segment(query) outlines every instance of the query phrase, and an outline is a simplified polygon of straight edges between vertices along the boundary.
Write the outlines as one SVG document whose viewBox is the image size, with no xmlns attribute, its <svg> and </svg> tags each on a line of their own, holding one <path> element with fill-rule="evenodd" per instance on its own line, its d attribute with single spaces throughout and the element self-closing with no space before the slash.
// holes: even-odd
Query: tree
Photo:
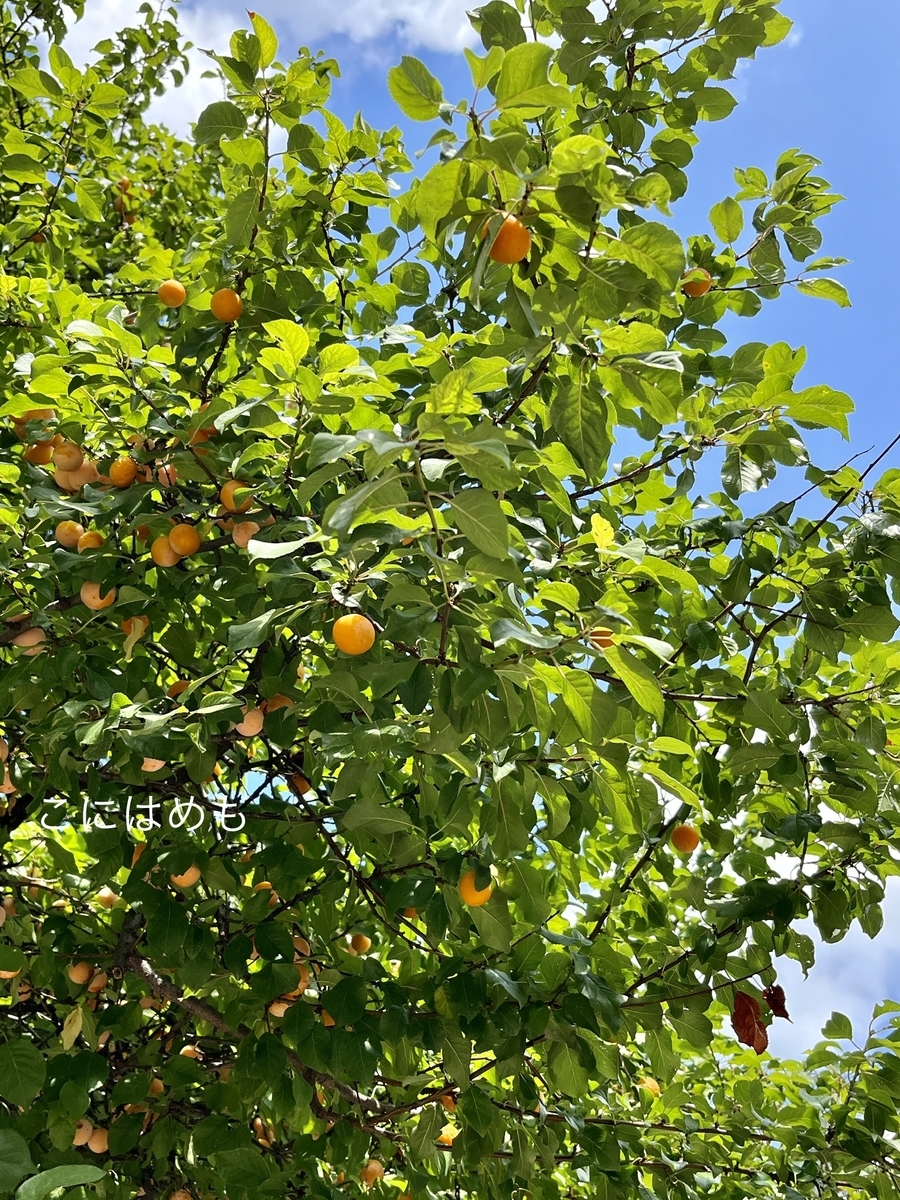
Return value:
<svg viewBox="0 0 900 1200">
<path fill-rule="evenodd" d="M 896 581 L 900 472 L 810 465 L 803 431 L 847 428 L 850 399 L 824 385 L 795 388 L 805 355 L 783 343 L 726 345 L 725 316 L 751 316 L 788 287 L 846 304 L 817 225 L 837 200 L 807 153 L 736 172 L 737 191 L 712 208 L 711 232 L 681 241 L 669 206 L 684 193 L 699 122 L 727 118 L 736 65 L 785 37 L 791 22 L 762 0 L 488 3 L 472 16 L 484 52 L 468 54 L 475 98 L 455 106 L 423 64 L 408 56 L 389 75 L 390 92 L 407 118 L 437 123 L 442 160 L 397 191 L 393 177 L 412 170 L 398 131 L 343 124 L 327 106 L 336 63 L 307 52 L 281 66 L 274 32 L 258 13 L 215 61 L 229 96 L 200 113 L 189 143 L 144 120 L 151 98 L 185 67 L 172 9 L 98 46 L 95 66 L 79 72 L 60 47 L 67 15 L 55 0 L 2 2 L 2 68 L 2 597 L 3 861 L 0 1188 L 29 1200 L 65 1186 L 108 1197 L 391 1196 L 690 1198 L 895 1197 L 900 1070 L 896 1003 L 882 1005 L 867 1036 L 836 1013 L 806 1064 L 779 1061 L 773 1019 L 787 1016 L 777 960 L 814 961 L 803 917 L 834 942 L 856 921 L 875 937 L 887 878 L 898 871 Z M 774 480 L 778 466 L 805 468 L 806 490 L 749 518 L 740 499 Z M 703 458 L 721 463 L 721 488 L 701 496 L 694 475 Z M 621 429 L 645 448 L 613 462 Z"/>
</svg>

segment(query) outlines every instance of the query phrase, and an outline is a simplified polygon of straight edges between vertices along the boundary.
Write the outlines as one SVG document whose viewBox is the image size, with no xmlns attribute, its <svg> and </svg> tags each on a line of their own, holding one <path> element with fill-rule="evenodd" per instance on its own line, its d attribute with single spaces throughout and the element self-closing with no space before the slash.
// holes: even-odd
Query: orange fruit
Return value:
<svg viewBox="0 0 900 1200">
<path fill-rule="evenodd" d="M 674 827 L 671 836 L 671 842 L 675 849 L 684 854 L 690 854 L 696 849 L 700 842 L 700 835 L 692 826 L 684 824 Z"/>
<path fill-rule="evenodd" d="M 143 853 L 147 850 L 148 842 L 137 842 L 134 848 L 131 861 L 131 867 L 133 870 Z"/>
<path fill-rule="evenodd" d="M 480 907 L 487 903 L 492 894 L 493 887 L 490 883 L 485 889 L 478 889 L 475 882 L 475 870 L 470 870 L 460 878 L 458 887 L 461 900 L 469 907 Z"/>
<path fill-rule="evenodd" d="M 283 993 L 286 999 L 292 1000 L 297 998 L 304 993 L 309 984 L 310 976 L 309 969 L 305 963 L 301 962 L 297 964 L 299 978 L 297 987 L 289 992 Z"/>
<path fill-rule="evenodd" d="M 80 539 L 85 533 L 84 527 L 79 523 L 72 520 L 65 520 L 58 523 L 54 532 L 55 540 L 62 546 L 69 549 L 76 548 Z"/>
<path fill-rule="evenodd" d="M 418 918 L 418 914 L 417 909 L 413 907 L 409 907 L 404 910 L 403 916 L 408 920 L 415 920 Z"/>
<path fill-rule="evenodd" d="M 88 530 L 79 537 L 76 547 L 79 554 L 84 553 L 86 550 L 98 548 L 104 544 L 105 539 L 99 531 L 95 530 Z"/>
<path fill-rule="evenodd" d="M 52 458 L 54 448 L 51 442 L 37 442 L 28 446 L 24 453 L 24 459 L 28 462 L 37 465 L 45 465 L 49 464 Z"/>
<path fill-rule="evenodd" d="M 157 290 L 157 294 L 160 301 L 164 306 L 172 308 L 178 308 L 185 302 L 186 296 L 186 290 L 180 282 L 174 279 L 169 279 L 160 284 Z"/>
<path fill-rule="evenodd" d="M 109 981 L 108 975 L 104 970 L 94 975 L 88 985 L 88 993 L 97 994 L 106 987 Z"/>
<path fill-rule="evenodd" d="M 333 1027 L 336 1023 L 334 1019 L 327 1010 L 323 1009 L 322 1008 L 321 1013 L 323 1024 L 327 1027 Z"/>
<path fill-rule="evenodd" d="M 123 176 L 117 183 L 115 186 L 119 192 L 127 192 L 131 186 L 131 180 L 127 177 Z"/>
<path fill-rule="evenodd" d="M 101 1128 L 95 1128 L 91 1134 L 87 1142 L 88 1149 L 97 1154 L 105 1154 L 108 1150 L 108 1131 Z"/>
<path fill-rule="evenodd" d="M 455 1099 L 452 1095 L 442 1095 L 440 1098 L 440 1102 L 444 1109 L 450 1113 L 455 1113 L 457 1107 Z"/>
<path fill-rule="evenodd" d="M 85 582 L 80 589 L 80 600 L 90 609 L 98 611 L 110 606 L 115 602 L 116 594 L 116 589 L 112 588 L 102 597 L 100 593 L 101 584 L 93 582 Z"/>
<path fill-rule="evenodd" d="M 44 630 L 35 626 L 23 631 L 15 636 L 12 641 L 13 645 L 23 649 L 23 656 L 34 657 L 42 652 L 40 647 L 46 640 L 46 634 Z"/>
<path fill-rule="evenodd" d="M 293 943 L 298 954 L 304 956 L 309 956 L 310 952 L 310 946 L 307 940 L 300 935 L 295 935 L 293 938 Z"/>
<path fill-rule="evenodd" d="M 195 885 L 201 876 L 201 869 L 196 865 L 191 865 L 183 873 L 170 875 L 170 879 L 173 884 L 180 888 L 186 889 Z"/>
<path fill-rule="evenodd" d="M 243 314 L 243 303 L 239 295 L 232 288 L 221 288 L 214 293 L 210 302 L 210 310 L 215 318 L 225 323 L 231 323 L 235 321 Z"/>
<path fill-rule="evenodd" d="M 245 709 L 243 720 L 235 726 L 236 732 L 244 737 L 252 737 L 257 735 L 262 731 L 264 720 L 264 715 L 261 709 L 254 707 L 255 708 Z"/>
<path fill-rule="evenodd" d="M 236 499 L 236 493 L 241 490 L 246 490 L 248 486 L 245 482 L 238 480 L 230 480 L 225 483 L 220 492 L 220 501 L 228 513 L 242 513 L 247 511 L 253 502 L 253 496 L 246 496 L 238 503 Z"/>
<path fill-rule="evenodd" d="M 109 887 L 102 887 L 98 892 L 96 897 L 99 904 L 103 907 L 109 909 L 113 907 L 119 898 L 117 894 Z"/>
<path fill-rule="evenodd" d="M 660 1084 L 653 1077 L 644 1076 L 637 1079 L 637 1086 L 642 1088 L 649 1092 L 656 1098 L 660 1097 L 661 1091 Z"/>
<path fill-rule="evenodd" d="M 371 621 L 363 615 L 354 613 L 341 616 L 334 623 L 332 629 L 332 638 L 338 649 L 350 655 L 359 655 L 367 652 L 373 646 L 376 639 L 376 630 Z"/>
<path fill-rule="evenodd" d="M 86 961 L 82 961 L 70 965 L 67 969 L 67 974 L 70 981 L 78 986 L 82 986 L 89 983 L 95 972 L 94 966 Z"/>
<path fill-rule="evenodd" d="M 291 776 L 291 783 L 301 795 L 304 795 L 311 790 L 311 786 L 309 782 L 302 774 L 297 773 Z"/>
<path fill-rule="evenodd" d="M 243 521 L 236 524 L 232 532 L 232 540 L 238 547 L 246 549 L 250 541 L 260 529 L 260 525 L 253 521 Z"/>
<path fill-rule="evenodd" d="M 532 239 L 530 230 L 516 217 L 509 213 L 500 228 L 489 252 L 489 256 L 493 261 L 504 264 L 514 264 L 524 259 L 531 249 Z M 482 236 L 487 236 L 490 224 L 485 224 Z"/>
<path fill-rule="evenodd" d="M 384 1166 L 377 1160 L 370 1158 L 360 1173 L 360 1179 L 365 1187 L 369 1187 L 383 1179 L 385 1172 Z"/>
<path fill-rule="evenodd" d="M 76 1122 L 75 1131 L 72 1143 L 73 1146 L 82 1146 L 87 1144 L 94 1131 L 94 1128 L 90 1121 L 85 1118 L 81 1118 Z"/>
<path fill-rule="evenodd" d="M 290 1007 L 290 1003 L 286 1000 L 276 1000 L 268 1005 L 267 1011 L 269 1015 L 275 1018 L 282 1018 Z"/>
<path fill-rule="evenodd" d="M 355 933 L 351 939 L 351 945 L 354 951 L 359 954 L 366 954 L 372 946 L 372 942 L 370 938 L 364 934 L 360 933 Z"/>
<path fill-rule="evenodd" d="M 157 479 L 160 486 L 165 488 L 174 487 L 178 479 L 177 471 L 174 466 L 168 465 L 159 468 L 157 472 Z"/>
<path fill-rule="evenodd" d="M 144 635 L 149 627 L 149 618 L 143 614 L 126 618 L 121 622 L 121 627 L 126 636 L 131 636 L 136 629 L 140 629 L 140 636 Z"/>
<path fill-rule="evenodd" d="M 181 559 L 181 555 L 175 550 L 167 535 L 160 535 L 152 542 L 150 551 L 152 560 L 159 566 L 166 567 L 176 566 Z"/>
<path fill-rule="evenodd" d="M 604 650 L 613 646 L 613 631 L 605 627 L 599 627 L 590 631 L 588 635 L 588 641 L 593 648 L 599 650 Z"/>
<path fill-rule="evenodd" d="M 67 472 L 68 484 L 70 488 L 77 491 L 83 486 L 101 481 L 101 477 L 95 465 L 92 461 L 85 459 L 79 467 Z"/>
<path fill-rule="evenodd" d="M 190 680 L 178 680 L 169 687 L 167 691 L 167 697 L 175 699 L 191 686 Z"/>
<path fill-rule="evenodd" d="M 149 1087 L 149 1095 L 156 1097 L 162 1095 L 165 1090 L 165 1086 L 162 1080 L 155 1077 L 150 1080 Z"/>
<path fill-rule="evenodd" d="M 199 1048 L 193 1045 L 185 1045 L 179 1052 L 180 1056 L 188 1057 L 194 1059 L 198 1059 L 202 1057 L 202 1053 Z"/>
<path fill-rule="evenodd" d="M 144 757 L 142 763 L 141 770 L 147 773 L 154 773 L 162 769 L 166 766 L 166 761 L 151 757 Z"/>
<path fill-rule="evenodd" d="M 114 460 L 109 469 L 109 478 L 111 483 L 118 488 L 126 488 L 134 482 L 138 472 L 138 464 L 129 456 L 124 456 Z"/>
<path fill-rule="evenodd" d="M 82 464 L 84 460 L 84 455 L 80 446 L 69 440 L 65 440 L 55 447 L 53 454 L 53 464 L 61 470 L 71 472 L 77 470 Z"/>
<path fill-rule="evenodd" d="M 711 290 L 713 283 L 712 275 L 705 268 L 691 268 L 682 278 L 682 291 L 691 298 L 699 298 L 704 296 Z"/>
<path fill-rule="evenodd" d="M 187 523 L 179 523 L 174 526 L 167 536 L 171 548 L 182 557 L 192 555 L 200 548 L 201 538 L 195 527 Z"/>
<path fill-rule="evenodd" d="M 281 709 L 294 707 L 294 702 L 290 698 L 282 694 L 276 694 L 268 700 L 261 701 L 260 707 L 265 714 Z"/>
</svg>

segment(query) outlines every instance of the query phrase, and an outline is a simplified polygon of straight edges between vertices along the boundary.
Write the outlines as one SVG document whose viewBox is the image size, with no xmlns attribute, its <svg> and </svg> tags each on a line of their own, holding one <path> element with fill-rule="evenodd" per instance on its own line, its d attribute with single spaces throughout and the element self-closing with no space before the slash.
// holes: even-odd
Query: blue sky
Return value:
<svg viewBox="0 0 900 1200">
<path fill-rule="evenodd" d="M 734 320 L 726 331 L 736 341 L 783 341 L 808 347 L 808 363 L 800 382 L 805 386 L 823 382 L 849 393 L 856 403 L 849 448 L 836 433 L 809 434 L 808 438 L 817 466 L 837 466 L 855 452 L 875 448 L 854 465 L 866 464 L 898 431 L 891 348 L 898 343 L 894 280 L 898 274 L 898 237 L 892 232 L 900 187 L 895 116 L 895 51 L 900 38 L 900 3 L 890 0 L 783 0 L 782 10 L 796 21 L 793 36 L 742 69 L 733 88 L 741 104 L 727 121 L 701 127 L 702 139 L 692 168 L 690 192 L 675 208 L 673 222 L 682 234 L 709 232 L 707 215 L 712 204 L 735 191 L 733 168 L 754 165 L 770 172 L 779 153 L 796 146 L 823 160 L 821 172 L 846 199 L 825 221 L 823 253 L 852 259 L 839 278 L 850 288 L 854 308 L 847 310 L 790 291 L 751 322 Z M 470 97 L 471 81 L 460 47 L 476 43 L 467 33 L 464 11 L 478 0 L 257 0 L 259 11 L 278 29 L 284 60 L 302 43 L 339 59 L 343 73 L 333 96 L 337 112 L 347 121 L 360 109 L 374 126 L 405 125 L 411 151 L 424 147 L 434 127 L 405 123 L 386 91 L 386 72 L 405 52 L 420 56 L 442 82 L 448 99 Z M 794 1056 L 813 1043 L 833 1007 L 845 1012 L 864 1028 L 875 1001 L 900 992 L 900 895 L 890 892 L 885 932 L 873 943 L 856 929 L 841 945 L 821 948 L 819 964 L 805 984 L 798 969 L 781 965 L 795 1025 L 773 1030 L 773 1052 Z M 184 0 L 182 21 L 196 45 L 225 49 L 230 30 L 247 22 L 239 0 Z M 67 44 L 85 57 L 89 47 L 135 9 L 139 0 L 87 0 L 85 19 Z M 160 107 L 160 114 L 183 129 L 219 92 L 200 77 L 201 62 L 182 91 Z M 802 489 L 802 479 L 782 476 L 750 508 L 755 510 Z M 878 470 L 900 465 L 896 451 Z"/>
</svg>

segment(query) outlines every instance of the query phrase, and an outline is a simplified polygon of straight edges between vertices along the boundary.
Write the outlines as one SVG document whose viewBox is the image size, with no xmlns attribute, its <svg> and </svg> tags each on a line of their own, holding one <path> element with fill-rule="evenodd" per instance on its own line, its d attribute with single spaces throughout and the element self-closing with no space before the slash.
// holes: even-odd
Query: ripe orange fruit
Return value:
<svg viewBox="0 0 900 1200">
<path fill-rule="evenodd" d="M 173 884 L 180 888 L 186 889 L 195 885 L 201 876 L 201 869 L 196 865 L 191 865 L 183 873 L 170 875 L 170 879 Z"/>
<path fill-rule="evenodd" d="M 480 907 L 487 903 L 492 894 L 493 887 L 490 883 L 485 889 L 478 889 L 475 882 L 475 870 L 470 870 L 460 878 L 458 887 L 461 900 L 469 907 Z"/>
<path fill-rule="evenodd" d="M 245 709 L 243 720 L 235 726 L 236 732 L 244 737 L 252 737 L 258 735 L 262 730 L 264 722 L 264 715 L 261 709 L 254 707 L 255 708 Z"/>
<path fill-rule="evenodd" d="M 168 465 L 159 468 L 157 472 L 157 479 L 160 486 L 165 488 L 174 487 L 178 479 L 177 471 L 174 466 Z"/>
<path fill-rule="evenodd" d="M 711 290 L 713 283 L 712 275 L 705 268 L 691 268 L 682 278 L 682 291 L 691 298 L 699 298 L 704 296 Z"/>
<path fill-rule="evenodd" d="M 246 549 L 250 541 L 260 529 L 259 524 L 253 521 L 243 521 L 236 524 L 232 531 L 232 541 L 240 548 Z"/>
<path fill-rule="evenodd" d="M 97 994 L 106 987 L 109 981 L 108 975 L 104 970 L 94 975 L 88 985 L 88 992 L 92 994 Z"/>
<path fill-rule="evenodd" d="M 126 488 L 134 482 L 138 472 L 138 464 L 129 456 L 124 456 L 114 460 L 109 469 L 109 478 L 111 483 L 118 488 Z"/>
<path fill-rule="evenodd" d="M 276 694 L 268 700 L 261 701 L 260 707 L 265 714 L 281 709 L 294 707 L 294 702 L 290 698 L 282 694 Z"/>
<path fill-rule="evenodd" d="M 162 1095 L 165 1090 L 165 1086 L 162 1080 L 154 1076 L 150 1081 L 149 1086 L 149 1095 L 156 1097 Z"/>
<path fill-rule="evenodd" d="M 149 618 L 143 614 L 126 618 L 121 623 L 121 627 L 126 636 L 130 636 L 138 628 L 142 637 L 149 627 Z"/>
<path fill-rule="evenodd" d="M 408 920 L 415 920 L 418 918 L 418 914 L 417 909 L 413 907 L 405 908 L 403 915 Z"/>
<path fill-rule="evenodd" d="M 267 1010 L 270 1016 L 277 1018 L 282 1018 L 290 1007 L 290 1003 L 286 1000 L 276 1000 L 269 1004 Z"/>
<path fill-rule="evenodd" d="M 96 466 L 92 461 L 85 459 L 79 467 L 64 473 L 68 479 L 68 485 L 71 489 L 76 491 L 86 484 L 92 484 L 102 480 Z"/>
<path fill-rule="evenodd" d="M 336 1023 L 334 1019 L 328 1011 L 322 1008 L 321 1013 L 323 1024 L 327 1027 L 333 1027 Z"/>
<path fill-rule="evenodd" d="M 599 650 L 604 650 L 613 646 L 613 631 L 605 627 L 599 627 L 590 631 L 588 635 L 588 641 L 593 648 Z"/>
<path fill-rule="evenodd" d="M 371 939 L 363 933 L 355 933 L 351 939 L 351 946 L 356 953 L 361 954 L 366 954 L 371 947 L 372 943 Z"/>
<path fill-rule="evenodd" d="M 31 235 L 30 240 L 32 243 L 39 244 L 45 243 L 46 239 L 45 235 L 41 230 L 37 230 Z"/>
<path fill-rule="evenodd" d="M 131 861 L 131 870 L 135 867 L 140 858 L 147 848 L 148 844 L 147 842 L 137 842 L 134 848 Z"/>
<path fill-rule="evenodd" d="M 222 486 L 220 493 L 220 500 L 224 508 L 231 513 L 242 513 L 247 511 L 253 503 L 253 497 L 248 495 L 238 503 L 236 499 L 236 493 L 241 490 L 246 490 L 248 486 L 245 482 L 238 480 L 229 480 Z"/>
<path fill-rule="evenodd" d="M 225 323 L 231 323 L 239 319 L 243 311 L 243 303 L 239 295 L 232 288 L 223 288 L 216 291 L 213 295 L 210 302 L 210 310 L 215 318 Z"/>
<path fill-rule="evenodd" d="M 73 1146 L 82 1146 L 87 1144 L 94 1131 L 94 1128 L 90 1121 L 85 1118 L 81 1118 L 76 1122 L 75 1131 L 72 1143 Z"/>
<path fill-rule="evenodd" d="M 311 790 L 310 782 L 301 774 L 297 773 L 291 776 L 291 782 L 298 792 L 302 795 L 304 795 Z"/>
<path fill-rule="evenodd" d="M 500 228 L 489 252 L 489 256 L 493 261 L 504 264 L 514 264 L 524 259 L 530 251 L 532 242 L 531 233 L 523 223 L 512 214 L 508 214 Z M 487 237 L 489 224 L 485 224 L 482 236 Z"/>
<path fill-rule="evenodd" d="M 15 636 L 12 641 L 13 645 L 23 650 L 23 656 L 34 657 L 42 652 L 41 646 L 46 640 L 46 632 L 41 628 L 35 626 L 23 631 Z"/>
<path fill-rule="evenodd" d="M 26 461 L 35 465 L 45 465 L 49 464 L 52 458 L 54 448 L 52 442 L 36 442 L 28 446 L 23 454 Z"/>
<path fill-rule="evenodd" d="M 637 1086 L 646 1090 L 652 1094 L 656 1098 L 660 1097 L 661 1091 L 660 1084 L 653 1077 L 645 1076 L 637 1079 Z"/>
<path fill-rule="evenodd" d="M 69 440 L 65 440 L 54 448 L 53 455 L 53 464 L 61 470 L 71 472 L 77 470 L 82 464 L 84 460 L 84 454 L 80 446 Z"/>
<path fill-rule="evenodd" d="M 160 284 L 157 290 L 157 294 L 160 301 L 165 307 L 178 308 L 185 302 L 186 296 L 186 290 L 180 282 L 174 279 L 169 279 Z"/>
<path fill-rule="evenodd" d="M 116 589 L 112 588 L 102 597 L 100 592 L 101 584 L 88 581 L 83 584 L 80 590 L 80 600 L 90 609 L 98 611 L 110 606 L 115 602 L 116 594 Z"/>
<path fill-rule="evenodd" d="M 88 1149 L 97 1154 L 105 1154 L 108 1150 L 108 1131 L 101 1128 L 95 1128 L 91 1134 L 87 1142 Z"/>
<path fill-rule="evenodd" d="M 169 687 L 167 691 L 167 696 L 170 698 L 176 698 L 191 686 L 190 680 L 178 680 Z"/>
<path fill-rule="evenodd" d="M 113 907 L 119 898 L 117 894 L 109 887 L 103 887 L 98 891 L 96 899 L 103 908 L 109 909 Z"/>
<path fill-rule="evenodd" d="M 154 773 L 162 769 L 166 766 L 166 761 L 151 757 L 144 757 L 142 762 L 141 771 L 148 773 Z"/>
<path fill-rule="evenodd" d="M 299 978 L 297 987 L 290 991 L 284 993 L 285 999 L 292 1000 L 297 998 L 304 993 L 309 984 L 310 976 L 309 969 L 304 962 L 296 963 Z"/>
<path fill-rule="evenodd" d="M 360 1179 L 365 1187 L 369 1187 L 383 1179 L 385 1172 L 384 1166 L 377 1160 L 370 1158 L 360 1173 Z"/>
<path fill-rule="evenodd" d="M 128 177 L 123 176 L 117 183 L 115 186 L 118 191 L 123 192 L 129 191 L 132 183 Z"/>
<path fill-rule="evenodd" d="M 442 1095 L 440 1098 L 440 1102 L 444 1109 L 450 1113 L 455 1113 L 457 1106 L 454 1097 L 450 1095 Z"/>
<path fill-rule="evenodd" d="M 194 526 L 186 523 L 179 523 L 174 526 L 167 536 L 171 548 L 182 557 L 194 554 L 201 546 L 201 537 Z"/>
<path fill-rule="evenodd" d="M 95 973 L 95 969 L 93 965 L 85 961 L 81 961 L 70 965 L 67 969 L 67 975 L 71 982 L 79 986 L 83 986 L 89 982 Z"/>
<path fill-rule="evenodd" d="M 78 554 L 84 553 L 86 550 L 98 548 L 104 544 L 105 539 L 99 531 L 95 530 L 88 530 L 79 537 L 76 547 Z"/>
<path fill-rule="evenodd" d="M 700 842 L 700 835 L 692 826 L 684 824 L 674 828 L 671 835 L 671 842 L 675 849 L 684 854 L 690 854 L 696 849 Z"/>
<path fill-rule="evenodd" d="M 79 540 L 85 533 L 84 527 L 79 523 L 72 520 L 65 520 L 57 524 L 54 534 L 56 540 L 61 546 L 71 549 L 77 547 Z"/>
<path fill-rule="evenodd" d="M 338 649 L 349 655 L 359 655 L 367 652 L 373 646 L 376 639 L 376 630 L 371 621 L 363 615 L 354 613 L 341 616 L 334 623 L 332 629 L 332 638 Z"/>
<path fill-rule="evenodd" d="M 193 1045 L 185 1045 L 179 1052 L 180 1056 L 188 1057 L 194 1059 L 199 1059 L 202 1057 L 202 1053 L 199 1048 Z"/>
<path fill-rule="evenodd" d="M 300 935 L 295 935 L 293 938 L 293 942 L 296 950 L 299 955 L 306 956 L 308 957 L 310 953 L 310 946 L 307 940 Z"/>
<path fill-rule="evenodd" d="M 181 559 L 181 555 L 175 550 L 167 535 L 160 535 L 152 542 L 150 551 L 152 560 L 159 566 L 166 567 L 175 566 Z"/>
</svg>

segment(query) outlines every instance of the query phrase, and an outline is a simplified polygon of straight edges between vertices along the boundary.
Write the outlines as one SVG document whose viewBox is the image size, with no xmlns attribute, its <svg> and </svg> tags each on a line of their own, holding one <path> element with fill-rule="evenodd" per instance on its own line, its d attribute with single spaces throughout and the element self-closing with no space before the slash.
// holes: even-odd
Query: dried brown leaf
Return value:
<svg viewBox="0 0 900 1200">
<path fill-rule="evenodd" d="M 782 987 L 778 985 L 774 985 L 765 989 L 763 993 L 764 998 L 774 1016 L 790 1020 L 789 1014 L 786 1008 L 786 1000 L 785 993 Z"/>
<path fill-rule="evenodd" d="M 732 1025 L 739 1041 L 753 1048 L 757 1054 L 761 1054 L 768 1048 L 768 1036 L 766 1028 L 762 1022 L 760 1005 L 754 997 L 739 991 L 735 993 L 734 1008 L 732 1016 Z"/>
</svg>

